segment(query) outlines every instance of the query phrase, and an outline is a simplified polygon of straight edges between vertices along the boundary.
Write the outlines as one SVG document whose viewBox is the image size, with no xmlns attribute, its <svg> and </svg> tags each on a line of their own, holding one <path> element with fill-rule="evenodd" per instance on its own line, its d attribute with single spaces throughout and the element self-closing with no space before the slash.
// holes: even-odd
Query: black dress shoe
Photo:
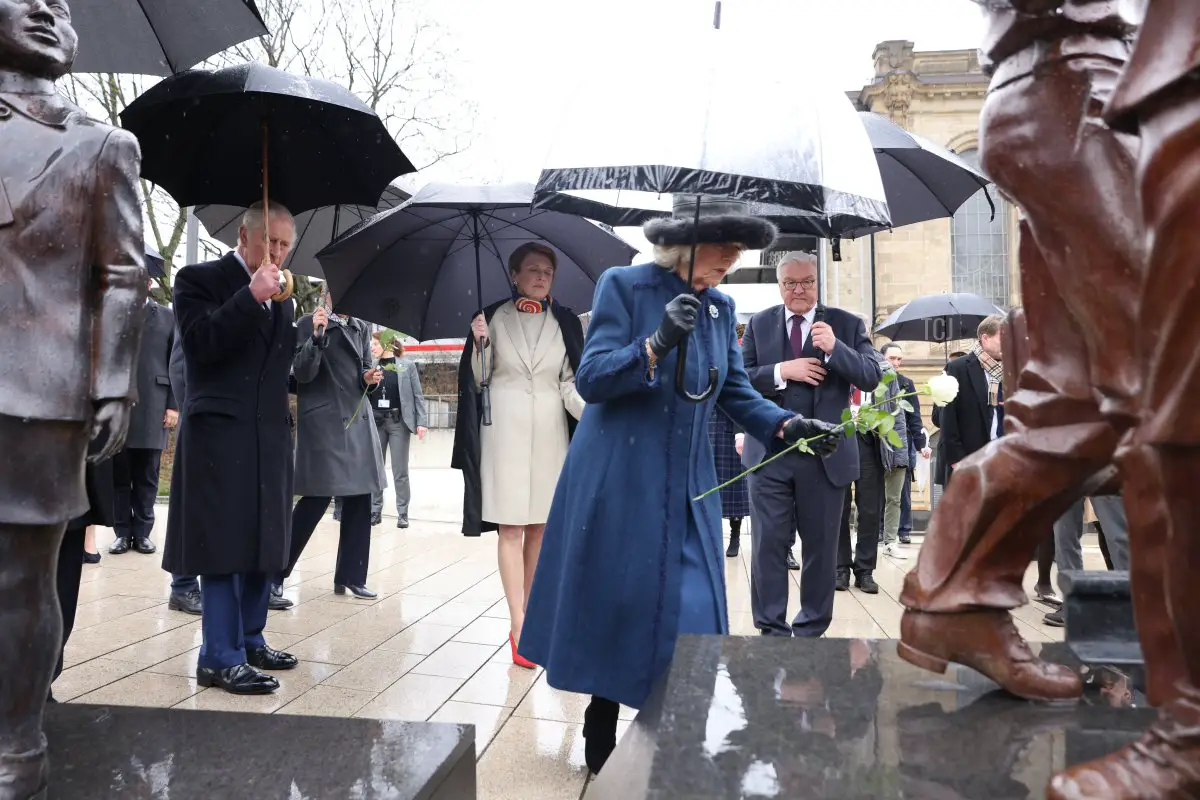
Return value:
<svg viewBox="0 0 1200 800">
<path fill-rule="evenodd" d="M 403 529 L 407 529 L 410 524 L 407 516 L 400 516 L 397 520 L 397 528 Z"/>
<path fill-rule="evenodd" d="M 1065 627 L 1065 616 L 1063 608 L 1060 607 L 1054 611 L 1044 615 L 1043 622 L 1047 626 L 1060 628 Z"/>
<path fill-rule="evenodd" d="M 156 550 L 156 546 L 146 537 L 137 537 L 133 543 L 133 548 L 139 553 L 145 555 L 155 554 Z"/>
<path fill-rule="evenodd" d="M 347 590 L 356 597 L 364 599 L 375 599 L 378 595 L 364 586 L 345 585 L 335 584 L 334 593 L 338 595 L 345 595 Z"/>
<path fill-rule="evenodd" d="M 619 716 L 619 703 L 594 696 L 586 710 L 582 734 L 585 739 L 585 761 L 591 774 L 598 774 L 615 748 L 616 744 L 616 732 Z"/>
<path fill-rule="evenodd" d="M 382 521 L 382 512 L 373 512 L 371 519 L 371 525 L 376 526 L 380 525 Z"/>
<path fill-rule="evenodd" d="M 282 595 L 282 586 L 272 584 L 268 605 L 269 610 L 286 610 L 294 606 L 294 602 Z"/>
<path fill-rule="evenodd" d="M 900 543 L 906 545 L 911 545 L 911 537 L 907 535 L 900 535 L 898 538 Z"/>
<path fill-rule="evenodd" d="M 871 572 L 861 572 L 856 577 L 856 585 L 859 590 L 868 594 L 879 594 L 879 587 L 875 581 Z"/>
<path fill-rule="evenodd" d="M 99 552 L 95 553 L 90 553 L 85 550 L 83 560 L 85 564 L 98 564 L 101 560 L 101 555 Z"/>
<path fill-rule="evenodd" d="M 298 658 L 288 653 L 276 650 L 268 646 L 262 648 L 247 651 L 247 661 L 251 666 L 261 670 L 283 671 L 295 668 L 298 664 Z"/>
<path fill-rule="evenodd" d="M 789 549 L 787 554 L 786 563 L 788 570 L 799 571 L 801 568 L 800 564 L 796 561 L 790 548 Z"/>
<path fill-rule="evenodd" d="M 198 685 L 204 687 L 220 688 L 232 694 L 250 695 L 271 694 L 279 688 L 279 682 L 275 677 L 264 674 L 248 664 L 243 663 L 232 667 L 221 669 L 197 667 L 196 677 Z"/>
<path fill-rule="evenodd" d="M 196 590 L 185 592 L 172 592 L 169 598 L 168 604 L 169 610 L 174 610 L 193 615 L 202 615 L 202 610 L 201 593 Z"/>
<path fill-rule="evenodd" d="M 835 591 L 848 591 L 850 587 L 850 570 L 846 568 L 839 568 L 837 571 L 835 587 Z"/>
<path fill-rule="evenodd" d="M 116 555 L 127 553 L 132 547 L 132 540 L 124 537 L 118 537 L 109 548 L 109 554 Z"/>
</svg>

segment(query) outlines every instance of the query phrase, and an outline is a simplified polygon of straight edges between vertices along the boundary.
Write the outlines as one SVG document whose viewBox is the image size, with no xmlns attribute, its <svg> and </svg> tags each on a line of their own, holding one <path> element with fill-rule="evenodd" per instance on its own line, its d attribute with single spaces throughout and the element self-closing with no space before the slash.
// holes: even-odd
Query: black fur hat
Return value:
<svg viewBox="0 0 1200 800">
<path fill-rule="evenodd" d="M 643 232 L 650 244 L 662 246 L 692 245 L 695 230 L 695 242 L 702 244 L 740 244 L 750 250 L 764 250 L 775 241 L 778 231 L 771 221 L 749 215 L 749 204 L 740 200 L 702 196 L 700 200 L 700 216 L 698 228 L 695 223 L 697 196 L 676 194 L 673 198 L 673 217 L 652 219 L 643 225 Z"/>
</svg>

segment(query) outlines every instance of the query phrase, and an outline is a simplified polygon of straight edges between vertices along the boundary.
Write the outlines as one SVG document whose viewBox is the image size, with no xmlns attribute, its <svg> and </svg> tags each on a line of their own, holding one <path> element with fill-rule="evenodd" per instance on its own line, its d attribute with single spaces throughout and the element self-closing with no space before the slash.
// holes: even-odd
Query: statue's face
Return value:
<svg viewBox="0 0 1200 800">
<path fill-rule="evenodd" d="M 69 73 L 77 50 L 78 38 L 71 24 L 69 5 L 65 0 L 0 0 L 0 69 L 8 69 L 54 80 Z"/>
</svg>

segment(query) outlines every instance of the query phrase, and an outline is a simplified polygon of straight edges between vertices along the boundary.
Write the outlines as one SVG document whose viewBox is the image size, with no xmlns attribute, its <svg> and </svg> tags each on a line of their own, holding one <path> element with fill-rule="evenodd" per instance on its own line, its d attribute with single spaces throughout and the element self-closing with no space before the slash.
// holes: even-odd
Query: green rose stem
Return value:
<svg viewBox="0 0 1200 800">
<path fill-rule="evenodd" d="M 354 423 L 370 390 L 370 384 L 364 390 L 353 414 L 343 429 L 348 430 Z M 391 363 L 381 368 L 385 371 L 400 372 L 395 363 Z"/>
<path fill-rule="evenodd" d="M 730 486 L 746 477 L 753 472 L 781 457 L 793 451 L 811 452 L 810 443 L 826 437 L 836 435 L 858 425 L 854 419 L 848 419 L 837 426 L 834 430 L 822 435 L 801 440 L 755 466 L 693 499 L 692 503 L 697 502 L 712 494 Z M 930 395 L 927 385 L 920 390 L 903 393 L 869 405 L 861 407 L 859 413 L 875 410 L 894 401 L 899 401 L 906 397 L 917 395 Z M 903 407 L 904 403 L 897 411 L 908 410 Z M 874 430 L 874 426 L 867 429 Z"/>
</svg>

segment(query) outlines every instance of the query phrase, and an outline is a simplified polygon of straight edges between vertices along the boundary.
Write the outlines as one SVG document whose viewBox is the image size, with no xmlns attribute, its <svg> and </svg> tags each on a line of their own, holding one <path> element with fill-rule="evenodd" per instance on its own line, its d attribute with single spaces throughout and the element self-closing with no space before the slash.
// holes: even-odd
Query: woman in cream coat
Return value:
<svg viewBox="0 0 1200 800">
<path fill-rule="evenodd" d="M 531 669 L 534 665 L 517 655 L 525 609 L 557 481 L 569 444 L 568 414 L 577 421 L 583 415 L 584 403 L 577 392 L 566 340 L 581 339 L 581 329 L 565 337 L 559 320 L 568 319 L 579 325 L 577 317 L 552 313 L 550 295 L 557 260 L 554 250 L 540 243 L 527 243 L 516 249 L 508 261 L 515 299 L 497 307 L 489 319 L 481 313 L 472 322 L 472 337 L 476 346 L 471 362 L 476 387 L 488 380 L 493 424 L 480 427 L 480 478 L 483 519 L 499 526 L 498 562 L 511 620 L 510 644 L 514 663 Z M 481 355 L 486 355 L 488 372 L 485 376 Z"/>
</svg>

